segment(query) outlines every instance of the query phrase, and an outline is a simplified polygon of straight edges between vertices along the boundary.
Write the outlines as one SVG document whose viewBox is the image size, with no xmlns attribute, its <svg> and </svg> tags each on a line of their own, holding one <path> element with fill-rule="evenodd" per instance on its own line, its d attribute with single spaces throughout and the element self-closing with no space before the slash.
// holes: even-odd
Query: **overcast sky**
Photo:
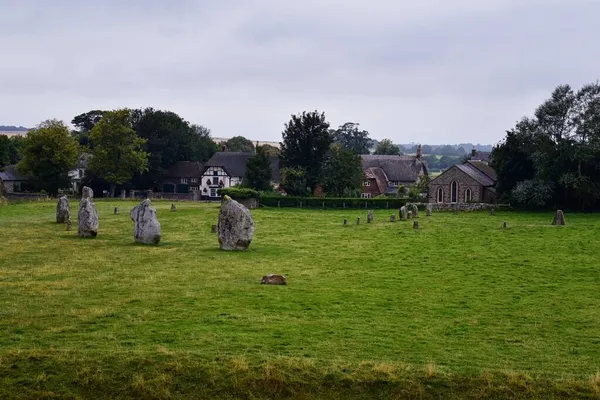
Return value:
<svg viewBox="0 0 600 400">
<path fill-rule="evenodd" d="M 32 126 L 47 118 L 57 118 L 68 122 L 76 115 L 94 109 L 151 107 L 173 111 L 189 121 L 207 126 L 217 138 L 242 135 L 252 139 L 280 141 L 282 131 L 291 114 L 309 110 L 324 111 L 333 127 L 348 121 L 359 122 L 376 139 L 387 137 L 401 143 L 496 143 L 522 115 L 530 115 L 558 84 L 568 83 L 576 87 L 600 78 L 600 0 L 301 0 L 102 0 L 0 0 L 0 124 Z"/>
</svg>

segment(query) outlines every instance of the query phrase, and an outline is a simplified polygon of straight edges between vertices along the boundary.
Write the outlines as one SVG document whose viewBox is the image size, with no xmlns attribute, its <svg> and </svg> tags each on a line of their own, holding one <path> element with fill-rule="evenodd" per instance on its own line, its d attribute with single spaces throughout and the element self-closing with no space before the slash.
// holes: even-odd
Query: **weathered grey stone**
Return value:
<svg viewBox="0 0 600 400">
<path fill-rule="evenodd" d="M 505 228 L 506 230 L 507 226 L 507 222 L 503 222 L 503 228 Z"/>
<path fill-rule="evenodd" d="M 418 206 L 416 204 L 412 203 L 409 206 L 412 213 L 412 217 L 414 218 L 418 218 Z"/>
<path fill-rule="evenodd" d="M 160 224 L 156 216 L 156 210 L 151 205 L 150 199 L 146 199 L 139 204 L 140 205 L 134 207 L 130 212 L 130 216 L 134 224 L 134 238 L 137 243 L 148 244 L 159 244 L 161 237 L 161 229 Z"/>
<path fill-rule="evenodd" d="M 491 208 L 489 212 L 490 216 L 494 216 L 495 214 L 495 209 L 493 208 Z"/>
<path fill-rule="evenodd" d="M 70 216 L 70 207 L 69 202 L 67 196 L 63 196 L 58 199 L 56 211 L 56 222 L 59 223 L 65 223 Z"/>
<path fill-rule="evenodd" d="M 94 193 L 92 189 L 90 187 L 84 186 L 82 190 L 82 199 L 93 199 L 94 195 Z"/>
<path fill-rule="evenodd" d="M 359 225 L 360 223 L 360 217 L 357 217 L 356 224 Z"/>
<path fill-rule="evenodd" d="M 218 229 L 217 225 L 212 225 L 211 228 L 211 233 L 217 233 Z"/>
<path fill-rule="evenodd" d="M 347 219 L 344 219 L 343 222 L 343 226 L 347 226 L 348 224 L 348 223 Z"/>
<path fill-rule="evenodd" d="M 410 219 L 408 220 L 412 219 L 412 211 L 408 211 L 407 214 L 407 219 Z"/>
<path fill-rule="evenodd" d="M 98 216 L 96 208 L 94 203 L 92 199 L 88 197 L 81 200 L 79 205 L 78 220 L 78 233 L 80 237 L 96 237 L 99 225 Z"/>
<path fill-rule="evenodd" d="M 563 211 L 561 210 L 557 210 L 555 216 L 551 225 L 562 226 L 566 225 L 566 223 Z"/>
<path fill-rule="evenodd" d="M 374 214 L 373 210 L 369 210 L 368 212 L 367 219 L 367 223 L 371 223 L 374 219 Z"/>
<path fill-rule="evenodd" d="M 120 212 L 119 211 L 118 207 L 114 207 L 114 215 L 116 215 Z"/>
<path fill-rule="evenodd" d="M 406 206 L 402 206 L 400 209 L 399 215 L 401 220 L 406 220 L 407 218 L 407 210 Z"/>
<path fill-rule="evenodd" d="M 172 212 L 176 211 L 176 207 L 174 203 L 172 203 L 171 206 L 171 210 Z"/>
<path fill-rule="evenodd" d="M 287 279 L 284 275 L 276 274 L 268 274 L 270 275 L 263 276 L 261 280 L 261 284 L 278 285 L 287 285 Z"/>
<path fill-rule="evenodd" d="M 218 224 L 218 239 L 221 250 L 236 250 L 243 251 L 247 250 L 253 238 L 255 227 L 253 219 L 249 210 L 239 203 L 228 196 L 224 196 L 220 210 Z"/>
<path fill-rule="evenodd" d="M 393 215 L 390 215 L 390 222 L 396 222 L 396 218 L 395 214 L 391 214 Z"/>
<path fill-rule="evenodd" d="M 431 204 L 427 204 L 426 209 L 426 216 L 430 216 L 432 215 L 433 205 Z"/>
<path fill-rule="evenodd" d="M 413 224 L 413 229 L 419 229 L 419 223 L 418 221 L 414 221 Z"/>
</svg>

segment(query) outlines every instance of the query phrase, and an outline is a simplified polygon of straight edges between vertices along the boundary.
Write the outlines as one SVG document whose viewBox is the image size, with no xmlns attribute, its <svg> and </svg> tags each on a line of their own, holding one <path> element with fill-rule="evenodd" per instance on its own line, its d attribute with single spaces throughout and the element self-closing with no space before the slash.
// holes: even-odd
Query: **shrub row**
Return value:
<svg viewBox="0 0 600 400">
<path fill-rule="evenodd" d="M 243 200 L 251 198 L 259 198 L 260 194 L 258 191 L 248 188 L 229 187 L 231 188 L 222 188 L 218 190 L 219 196 L 223 196 L 227 195 L 233 199 L 238 200 Z"/>
<path fill-rule="evenodd" d="M 324 208 L 333 209 L 356 208 L 379 209 L 396 209 L 401 207 L 406 204 L 407 199 L 389 198 L 374 198 L 370 199 L 352 198 L 326 198 L 306 197 L 284 196 L 278 196 L 262 195 L 259 199 L 260 207 L 284 207 L 307 208 Z"/>
</svg>

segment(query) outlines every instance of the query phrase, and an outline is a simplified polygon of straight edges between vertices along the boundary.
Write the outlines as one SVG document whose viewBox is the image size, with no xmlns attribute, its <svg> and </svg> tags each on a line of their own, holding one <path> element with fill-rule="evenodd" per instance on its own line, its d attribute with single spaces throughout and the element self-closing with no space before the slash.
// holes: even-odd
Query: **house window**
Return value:
<svg viewBox="0 0 600 400">
<path fill-rule="evenodd" d="M 197 183 L 198 182 L 198 178 L 191 178 L 191 182 L 193 183 Z"/>
<path fill-rule="evenodd" d="M 367 199 L 371 198 L 371 193 L 363 193 L 362 192 L 361 197 Z"/>
<path fill-rule="evenodd" d="M 392 181 L 388 182 L 388 185 L 394 187 L 398 187 L 398 183 L 399 185 L 398 181 Z"/>
<path fill-rule="evenodd" d="M 368 180 L 364 180 L 363 182 L 363 186 L 370 186 L 370 181 Z"/>
<path fill-rule="evenodd" d="M 215 188 L 211 188 L 210 191 L 210 197 L 217 197 L 217 189 Z"/>
<path fill-rule="evenodd" d="M 443 203 L 444 201 L 444 195 L 443 188 L 439 187 L 437 193 L 437 202 L 439 203 Z"/>
<path fill-rule="evenodd" d="M 465 191 L 465 202 L 471 202 L 472 198 L 471 189 L 467 188 Z"/>
<path fill-rule="evenodd" d="M 181 182 L 179 183 L 183 184 L 187 184 L 188 182 L 188 178 L 181 178 Z"/>
<path fill-rule="evenodd" d="M 458 185 L 456 181 L 453 181 L 451 184 L 451 203 L 457 203 L 458 193 Z"/>
<path fill-rule="evenodd" d="M 214 176 L 218 176 L 219 174 L 217 170 L 213 170 L 213 174 Z"/>
<path fill-rule="evenodd" d="M 212 184 L 214 185 L 218 185 L 219 180 L 218 177 L 213 177 L 213 179 Z"/>
</svg>

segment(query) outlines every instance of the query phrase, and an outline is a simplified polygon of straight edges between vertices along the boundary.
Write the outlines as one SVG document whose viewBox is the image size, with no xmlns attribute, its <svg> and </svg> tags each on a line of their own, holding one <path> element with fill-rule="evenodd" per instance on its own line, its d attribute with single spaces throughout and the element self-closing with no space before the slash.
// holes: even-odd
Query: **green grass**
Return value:
<svg viewBox="0 0 600 400">
<path fill-rule="evenodd" d="M 218 217 L 218 205 L 178 203 L 177 212 L 170 212 L 170 202 L 155 202 L 164 237 L 159 247 L 133 244 L 133 226 L 128 214 L 134 202 L 97 201 L 101 227 L 96 239 L 78 239 L 77 233 L 53 222 L 55 203 L 21 203 L 0 208 L 0 398 L 128 397 L 155 398 L 333 398 L 398 397 L 443 398 L 598 397 L 600 390 L 600 261 L 600 215 L 567 215 L 567 227 L 552 227 L 552 214 L 501 213 L 436 213 L 431 217 L 420 216 L 421 230 L 412 230 L 412 222 L 387 223 L 391 211 L 375 211 L 375 223 L 342 227 L 343 218 L 366 220 L 366 210 L 335 211 L 279 209 L 253 210 L 257 230 L 249 252 L 222 252 L 210 227 Z M 259 285 L 262 275 L 279 272 L 288 276 L 289 286 Z M 121 214 L 113 215 L 113 206 L 120 206 Z M 72 213 L 76 216 L 77 203 L 71 201 Z"/>
</svg>

